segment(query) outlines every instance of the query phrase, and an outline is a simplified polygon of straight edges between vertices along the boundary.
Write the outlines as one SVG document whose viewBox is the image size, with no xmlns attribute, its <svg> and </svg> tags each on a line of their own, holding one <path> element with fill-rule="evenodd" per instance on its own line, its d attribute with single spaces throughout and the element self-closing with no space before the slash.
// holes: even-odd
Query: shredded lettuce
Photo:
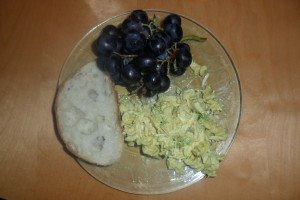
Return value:
<svg viewBox="0 0 300 200">
<path fill-rule="evenodd" d="M 172 169 L 179 173 L 184 173 L 185 168 L 189 167 L 202 172 L 208 176 L 212 177 L 216 176 L 217 169 L 219 168 L 219 163 L 224 157 L 216 153 L 216 147 L 220 141 L 226 140 L 227 136 L 227 131 L 214 120 L 214 116 L 222 110 L 222 106 L 216 98 L 215 93 L 210 86 L 206 86 L 201 89 L 187 89 L 175 88 L 174 94 L 164 93 L 159 94 L 157 99 L 154 103 L 149 103 L 140 99 L 137 95 L 133 94 L 130 95 L 126 94 L 119 96 L 120 110 L 121 111 L 123 132 L 125 140 L 129 146 L 141 146 L 142 152 L 148 156 L 157 157 L 162 156 L 166 158 L 166 164 L 169 169 Z M 207 71 L 207 67 L 199 65 L 193 62 L 191 68 L 197 76 L 204 76 Z"/>
<path fill-rule="evenodd" d="M 208 70 L 207 66 L 198 64 L 194 61 L 193 60 L 190 66 L 192 70 L 195 75 L 203 77 L 207 74 L 207 70 Z"/>
</svg>

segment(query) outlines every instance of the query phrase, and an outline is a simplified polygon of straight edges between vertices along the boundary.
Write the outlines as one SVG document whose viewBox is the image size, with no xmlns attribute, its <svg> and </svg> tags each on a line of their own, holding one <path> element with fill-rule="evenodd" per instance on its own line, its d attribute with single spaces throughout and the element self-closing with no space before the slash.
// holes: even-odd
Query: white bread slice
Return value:
<svg viewBox="0 0 300 200">
<path fill-rule="evenodd" d="M 98 69 L 95 62 L 91 62 L 84 66 L 72 77 L 65 82 L 59 89 L 55 104 L 58 129 L 59 133 L 67 148 L 70 151 L 76 156 L 90 163 L 101 165 L 109 165 L 119 160 L 122 152 L 123 144 L 123 139 L 119 123 L 119 113 L 117 100 L 117 96 L 110 78 Z"/>
</svg>

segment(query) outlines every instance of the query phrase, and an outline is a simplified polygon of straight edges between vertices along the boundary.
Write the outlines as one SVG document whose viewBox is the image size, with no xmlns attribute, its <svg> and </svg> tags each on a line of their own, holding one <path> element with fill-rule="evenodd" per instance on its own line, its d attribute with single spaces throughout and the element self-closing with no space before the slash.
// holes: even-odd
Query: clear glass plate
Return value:
<svg viewBox="0 0 300 200">
<path fill-rule="evenodd" d="M 165 160 L 152 159 L 141 155 L 138 148 L 134 148 L 124 145 L 124 149 L 120 161 L 110 166 L 103 167 L 89 164 L 79 159 L 78 162 L 86 171 L 98 180 L 112 187 L 126 192 L 138 194 L 158 194 L 171 192 L 188 186 L 206 177 L 200 172 L 195 171 L 186 167 L 186 174 L 178 174 L 173 171 L 167 169 Z M 224 108 L 220 117 L 220 123 L 227 128 L 229 135 L 228 139 L 220 144 L 217 149 L 218 153 L 222 154 L 226 154 L 234 139 L 240 119 L 241 109 L 241 90 L 238 76 L 234 65 L 230 57 L 223 46 L 212 33 L 202 26 L 194 21 L 181 15 L 184 35 L 192 34 L 208 38 L 205 43 L 190 43 L 193 56 L 197 63 L 207 65 L 210 73 L 208 82 L 216 92 L 218 98 L 222 101 Z M 110 18 L 99 24 L 88 32 L 78 43 L 72 51 L 62 68 L 58 84 L 59 87 L 64 81 L 75 73 L 79 68 L 92 61 L 96 58 L 92 47 L 93 43 L 99 35 L 102 28 L 109 24 L 118 25 L 128 16 L 129 12 Z M 147 10 L 149 17 L 151 17 L 155 14 L 158 18 L 163 18 L 170 13 L 165 11 L 153 10 Z"/>
</svg>

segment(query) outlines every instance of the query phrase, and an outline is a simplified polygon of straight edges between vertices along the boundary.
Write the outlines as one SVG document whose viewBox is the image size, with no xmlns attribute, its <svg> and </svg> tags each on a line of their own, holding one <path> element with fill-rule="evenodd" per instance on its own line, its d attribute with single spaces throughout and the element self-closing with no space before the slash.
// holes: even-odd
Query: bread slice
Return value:
<svg viewBox="0 0 300 200">
<path fill-rule="evenodd" d="M 71 152 L 76 156 L 90 163 L 101 165 L 109 165 L 115 162 L 120 158 L 123 146 L 123 139 L 119 123 L 119 113 L 117 101 L 117 96 L 110 78 L 98 69 L 95 62 L 91 62 L 83 67 L 72 77 L 65 82 L 59 89 L 55 104 L 57 122 L 59 133 L 67 148 Z"/>
</svg>

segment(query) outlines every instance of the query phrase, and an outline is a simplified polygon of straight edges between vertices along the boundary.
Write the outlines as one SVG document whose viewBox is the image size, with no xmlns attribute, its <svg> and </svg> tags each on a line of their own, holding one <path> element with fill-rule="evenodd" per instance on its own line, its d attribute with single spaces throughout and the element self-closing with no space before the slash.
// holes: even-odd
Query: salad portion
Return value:
<svg viewBox="0 0 300 200">
<path fill-rule="evenodd" d="M 166 158 L 167 167 L 174 170 L 179 173 L 184 173 L 186 166 L 200 171 L 208 176 L 212 177 L 216 176 L 216 172 L 219 167 L 219 163 L 224 157 L 216 153 L 216 147 L 220 141 L 226 140 L 227 136 L 226 130 L 217 123 L 215 117 L 221 110 L 222 106 L 217 100 L 214 92 L 209 85 L 203 85 L 202 89 L 180 88 L 172 85 L 172 91 L 159 94 L 155 99 L 147 100 L 139 98 L 137 94 L 127 94 L 119 96 L 120 109 L 122 117 L 122 124 L 125 140 L 129 146 L 140 146 L 142 150 L 143 154 L 156 158 Z M 200 66 L 193 62 L 195 73 L 207 67 Z"/>
</svg>

